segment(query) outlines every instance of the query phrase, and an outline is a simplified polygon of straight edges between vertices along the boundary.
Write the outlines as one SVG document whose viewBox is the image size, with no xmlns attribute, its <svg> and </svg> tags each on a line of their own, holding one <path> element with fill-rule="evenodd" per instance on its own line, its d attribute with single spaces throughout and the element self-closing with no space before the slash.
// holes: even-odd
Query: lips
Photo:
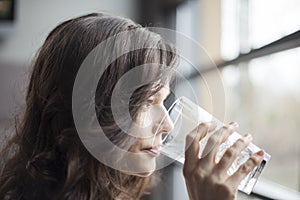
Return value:
<svg viewBox="0 0 300 200">
<path fill-rule="evenodd" d="M 143 151 L 144 151 L 149 154 L 155 157 L 159 156 L 160 154 L 160 146 L 154 146 L 156 147 L 152 147 L 143 149 Z"/>
</svg>

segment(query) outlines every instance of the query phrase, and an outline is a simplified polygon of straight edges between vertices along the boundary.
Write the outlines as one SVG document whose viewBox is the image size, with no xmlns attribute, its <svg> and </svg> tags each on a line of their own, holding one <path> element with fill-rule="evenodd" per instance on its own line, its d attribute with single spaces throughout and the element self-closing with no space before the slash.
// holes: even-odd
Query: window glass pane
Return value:
<svg viewBox="0 0 300 200">
<path fill-rule="evenodd" d="M 238 7 L 239 0 L 222 0 L 221 16 L 222 18 L 221 22 L 222 26 L 221 33 L 221 54 L 223 59 L 228 60 L 232 59 L 238 56 L 239 54 L 239 23 L 238 25 L 239 20 Z"/>
<path fill-rule="evenodd" d="M 255 139 L 255 143 L 263 148 L 272 155 L 271 160 L 263 174 L 263 177 L 299 191 L 300 187 L 300 149 L 299 145 L 300 113 L 300 48 L 297 48 L 257 59 L 254 59 L 245 64 L 240 64 L 237 66 L 227 66 L 222 71 L 225 88 L 227 106 L 226 121 L 233 120 L 240 122 L 240 132 L 249 132 L 253 134 Z M 249 48 L 258 48 L 281 38 L 296 31 L 300 30 L 300 0 L 276 0 L 278 1 L 266 0 L 262 1 L 256 0 L 222 0 L 222 53 L 223 59 L 232 59 L 238 55 L 241 50 L 240 44 L 243 42 L 250 45 Z M 248 12 L 242 12 L 243 5 L 249 8 Z M 242 25 L 243 20 L 249 24 L 248 28 Z M 246 33 L 241 28 L 250 31 Z"/>
<path fill-rule="evenodd" d="M 256 144 L 266 150 L 272 157 L 269 163 L 263 173 L 263 177 L 299 191 L 300 164 L 300 150 L 299 146 L 300 120 L 300 48 L 298 48 L 253 60 L 247 64 L 243 64 L 237 67 L 227 67 L 222 71 L 226 93 L 227 111 L 226 119 L 231 120 L 239 121 L 241 132 L 249 132 L 253 134 Z"/>
<path fill-rule="evenodd" d="M 300 29 L 300 0 L 262 0 L 250 0 L 250 12 L 249 17 L 251 25 L 250 28 L 251 42 L 253 48 L 257 48 L 273 41 L 279 39 L 284 36 L 294 32 Z"/>
<path fill-rule="evenodd" d="M 240 52 L 240 46 L 241 42 L 245 42 L 250 45 L 249 48 L 258 48 L 279 39 L 300 29 L 300 0 L 262 0 L 264 1 L 256 0 L 222 0 L 222 24 L 221 47 L 222 57 L 226 60 L 236 58 Z M 247 35 L 241 35 L 242 27 L 245 28 L 243 24 L 245 20 L 249 25 Z M 242 5 L 248 6 L 248 15 L 241 10 Z M 247 41 L 240 41 L 242 39 Z"/>
</svg>

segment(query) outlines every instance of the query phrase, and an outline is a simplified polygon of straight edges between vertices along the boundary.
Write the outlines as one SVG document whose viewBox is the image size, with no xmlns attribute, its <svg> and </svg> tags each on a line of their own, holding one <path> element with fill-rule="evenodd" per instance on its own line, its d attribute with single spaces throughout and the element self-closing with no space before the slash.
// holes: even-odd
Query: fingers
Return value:
<svg viewBox="0 0 300 200">
<path fill-rule="evenodd" d="M 225 125 L 221 128 L 208 139 L 207 143 L 203 152 L 202 157 L 205 159 L 202 161 L 210 164 L 215 162 L 215 158 L 220 146 L 220 144 L 226 141 L 230 135 L 238 129 L 238 125 L 236 122 L 232 122 L 227 126 Z"/>
<path fill-rule="evenodd" d="M 231 134 L 236 131 L 238 127 L 238 123 L 231 123 L 227 126 L 224 126 L 217 131 L 211 136 L 209 137 L 203 153 L 200 160 L 199 155 L 199 151 L 201 147 L 199 143 L 212 129 L 209 123 L 202 123 L 186 136 L 186 144 L 185 161 L 183 169 L 183 172 L 188 188 L 192 188 L 195 184 L 197 186 L 194 191 L 199 191 L 199 188 L 203 188 L 212 190 L 209 194 L 221 194 L 229 194 L 234 196 L 241 181 L 256 167 L 262 162 L 263 158 L 264 152 L 260 151 L 253 155 L 243 164 L 238 169 L 238 170 L 231 175 L 227 174 L 228 170 L 236 159 L 241 153 L 250 143 L 252 140 L 252 136 L 248 134 L 236 141 L 232 146 L 227 149 L 217 164 L 215 158 L 221 144 L 226 141 Z M 202 190 L 200 194 L 205 196 Z M 198 198 L 198 193 L 194 195 Z"/>
<path fill-rule="evenodd" d="M 199 141 L 206 136 L 209 131 L 213 130 L 216 126 L 215 124 L 211 123 L 201 123 L 192 131 L 186 137 L 186 145 L 185 150 L 186 148 L 185 155 L 185 164 L 188 165 L 194 165 L 198 159 L 198 156 L 200 148 Z"/>
<path fill-rule="evenodd" d="M 243 179 L 257 166 L 261 163 L 263 159 L 264 151 L 262 150 L 253 155 L 242 165 L 239 168 L 228 180 L 228 183 L 232 185 L 234 187 L 238 187 L 238 186 Z"/>
<path fill-rule="evenodd" d="M 249 145 L 252 140 L 252 136 L 250 134 L 246 134 L 245 136 L 239 139 L 230 147 L 226 150 L 216 167 L 215 170 L 220 173 L 223 172 L 223 173 L 227 173 L 225 170 L 227 170 L 228 170 L 234 161 L 241 152 Z M 224 170 L 221 169 L 226 169 Z M 221 173 L 220 175 L 222 175 Z"/>
</svg>

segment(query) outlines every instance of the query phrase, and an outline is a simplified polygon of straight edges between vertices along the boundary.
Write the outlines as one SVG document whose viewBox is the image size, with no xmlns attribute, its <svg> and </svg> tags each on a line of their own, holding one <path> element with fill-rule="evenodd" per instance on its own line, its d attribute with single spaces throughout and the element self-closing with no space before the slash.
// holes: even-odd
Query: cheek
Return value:
<svg viewBox="0 0 300 200">
<path fill-rule="evenodd" d="M 132 145 L 132 149 L 133 148 L 140 146 L 143 146 L 144 141 L 147 140 L 153 136 L 152 129 L 153 125 L 152 124 L 151 112 L 145 111 L 143 111 L 138 114 L 134 122 L 134 126 L 131 127 L 130 131 L 130 135 L 131 135 L 137 138 L 136 139 L 135 143 Z"/>
<path fill-rule="evenodd" d="M 141 128 L 145 128 L 151 126 L 152 122 L 152 116 L 150 108 L 148 111 L 144 111 L 140 113 L 139 114 L 137 118 L 137 123 Z"/>
<path fill-rule="evenodd" d="M 134 152 L 138 151 L 142 146 L 143 148 L 143 143 L 141 139 L 137 139 L 134 144 L 130 147 L 129 151 Z"/>
<path fill-rule="evenodd" d="M 157 109 L 155 109 L 155 106 L 152 106 L 151 108 L 145 111 L 140 112 L 137 117 L 135 121 L 135 126 L 133 126 L 132 133 L 139 139 L 145 139 L 143 140 L 153 139 L 154 132 L 155 134 L 158 127 L 159 128 L 161 119 L 160 114 L 161 111 Z"/>
</svg>

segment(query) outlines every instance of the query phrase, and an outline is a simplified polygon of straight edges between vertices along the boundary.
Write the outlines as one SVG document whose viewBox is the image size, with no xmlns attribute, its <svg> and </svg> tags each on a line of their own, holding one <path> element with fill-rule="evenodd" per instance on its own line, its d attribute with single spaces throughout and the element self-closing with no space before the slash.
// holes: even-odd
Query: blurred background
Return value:
<svg viewBox="0 0 300 200">
<path fill-rule="evenodd" d="M 92 12 L 102 11 L 130 18 L 143 25 L 169 28 L 183 33 L 203 46 L 220 71 L 214 69 L 199 60 L 198 67 L 212 82 L 221 71 L 225 92 L 225 122 L 236 121 L 240 123 L 240 132 L 253 134 L 256 144 L 262 147 L 272 156 L 271 160 L 263 171 L 261 185 L 268 183 L 287 192 L 300 192 L 300 150 L 299 146 L 300 120 L 300 1 L 296 0 L 196 0 L 74 0 L 25 0 L 0 0 L 0 107 L 1 143 L 6 139 L 5 134 L 14 122 L 14 117 L 22 111 L 31 61 L 47 35 L 58 23 L 73 17 Z M 161 184 L 154 190 L 153 194 L 144 199 L 188 199 L 181 172 L 180 166 L 175 163 L 164 170 Z M 195 88 L 199 88 L 199 95 L 203 106 L 209 105 L 210 97 L 205 92 L 201 93 L 201 88 L 205 87 L 203 80 L 189 69 L 193 66 L 183 62 L 180 67 L 184 71 L 188 71 L 187 76 Z M 268 187 L 256 188 L 251 196 L 239 195 L 239 199 L 269 199 L 263 194 L 268 192 Z"/>
</svg>

